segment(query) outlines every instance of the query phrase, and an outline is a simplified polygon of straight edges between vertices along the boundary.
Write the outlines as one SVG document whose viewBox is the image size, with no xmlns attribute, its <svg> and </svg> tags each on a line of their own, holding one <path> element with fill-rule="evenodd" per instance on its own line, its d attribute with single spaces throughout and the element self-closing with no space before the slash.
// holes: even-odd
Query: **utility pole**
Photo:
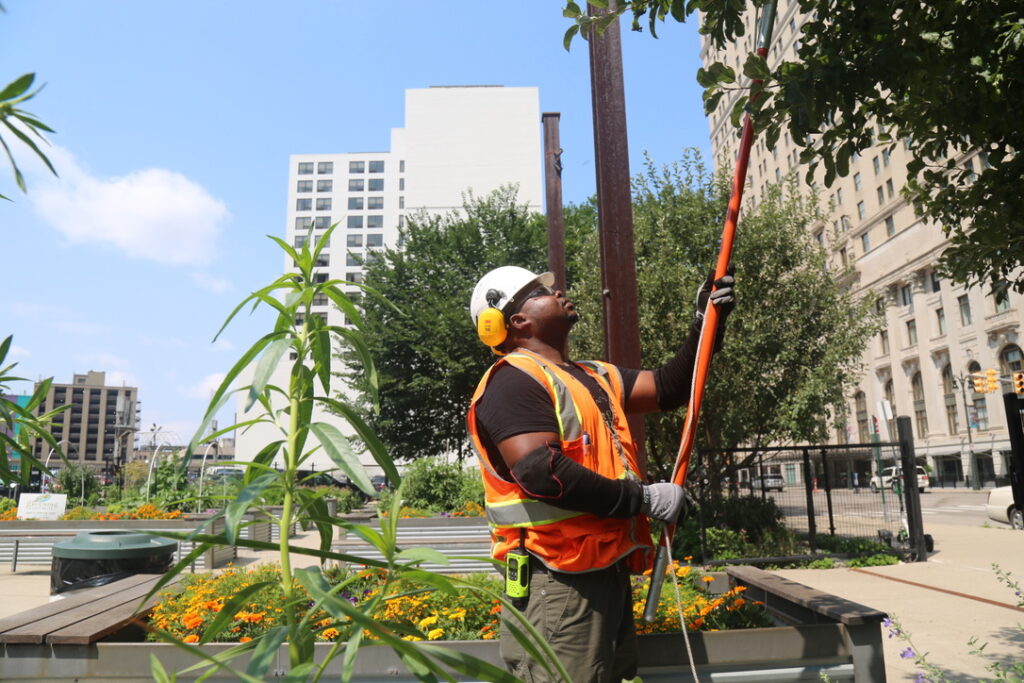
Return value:
<svg viewBox="0 0 1024 683">
<path fill-rule="evenodd" d="M 595 30 L 588 38 L 590 62 L 601 262 L 605 349 L 607 362 L 626 367 L 641 368 L 632 208 L 619 21 L 615 19 L 599 36 Z M 642 417 L 633 415 L 628 421 L 636 444 L 641 472 L 646 473 L 645 434 Z M 604 9 L 588 3 L 588 14 L 595 16 L 614 9 L 614 0 Z"/>
<path fill-rule="evenodd" d="M 559 134 L 560 114 L 556 112 L 544 112 L 542 116 L 544 143 L 547 230 L 548 244 L 548 270 L 553 273 L 555 280 L 555 288 L 565 291 L 567 287 L 565 268 L 564 219 L 562 192 L 562 170 L 560 138 Z"/>
</svg>

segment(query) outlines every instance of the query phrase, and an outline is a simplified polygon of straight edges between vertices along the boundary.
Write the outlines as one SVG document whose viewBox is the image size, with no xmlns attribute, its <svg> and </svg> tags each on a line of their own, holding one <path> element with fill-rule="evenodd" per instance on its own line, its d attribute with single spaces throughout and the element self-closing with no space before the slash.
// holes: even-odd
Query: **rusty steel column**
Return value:
<svg viewBox="0 0 1024 683">
<path fill-rule="evenodd" d="M 599 37 L 595 32 L 588 41 L 590 59 L 600 244 L 606 360 L 627 368 L 641 368 L 639 339 L 633 222 L 619 22 L 615 20 Z M 645 438 L 642 417 L 630 417 L 630 426 L 639 449 L 642 472 L 646 472 Z M 588 4 L 588 13 L 593 16 L 606 11 Z"/>
<path fill-rule="evenodd" d="M 554 274 L 556 288 L 565 291 L 566 285 L 564 231 L 564 220 L 561 173 L 562 169 L 559 129 L 560 113 L 554 112 L 544 112 L 542 116 L 544 147 L 548 252 L 548 270 Z"/>
</svg>

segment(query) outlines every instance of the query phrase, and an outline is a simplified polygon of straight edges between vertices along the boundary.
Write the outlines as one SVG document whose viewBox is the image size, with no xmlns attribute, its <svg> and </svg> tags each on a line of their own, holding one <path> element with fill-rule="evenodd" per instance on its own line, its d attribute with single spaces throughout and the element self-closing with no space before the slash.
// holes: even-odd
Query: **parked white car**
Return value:
<svg viewBox="0 0 1024 683">
<path fill-rule="evenodd" d="M 897 477 L 903 478 L 901 468 L 897 467 L 887 467 L 882 470 L 880 477 L 878 474 L 873 475 L 870 481 L 870 488 L 872 492 L 876 492 L 882 488 L 892 488 Z M 930 481 L 929 476 L 922 466 L 916 466 L 918 491 L 924 493 L 930 485 Z"/>
<path fill-rule="evenodd" d="M 993 489 L 989 494 L 986 510 L 989 518 L 998 521 L 1010 524 L 1013 529 L 1024 529 L 1024 512 L 1015 506 L 1011 486 L 1004 486 Z"/>
</svg>

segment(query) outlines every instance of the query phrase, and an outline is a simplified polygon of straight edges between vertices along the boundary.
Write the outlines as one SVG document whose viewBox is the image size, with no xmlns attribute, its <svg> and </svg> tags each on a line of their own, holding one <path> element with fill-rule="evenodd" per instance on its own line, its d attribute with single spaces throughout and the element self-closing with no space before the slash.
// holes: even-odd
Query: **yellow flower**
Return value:
<svg viewBox="0 0 1024 683">
<path fill-rule="evenodd" d="M 706 583 L 710 583 L 714 581 L 714 577 L 710 576 L 703 576 L 701 580 Z"/>
<path fill-rule="evenodd" d="M 339 633 L 337 629 L 332 628 L 328 628 L 321 633 L 321 637 L 326 640 L 332 640 L 338 637 Z"/>
<path fill-rule="evenodd" d="M 428 638 L 431 640 L 435 640 L 439 639 L 443 636 L 444 632 L 442 628 L 437 628 L 428 632 Z"/>
<path fill-rule="evenodd" d="M 421 629 L 427 628 L 427 627 L 435 624 L 438 622 L 438 618 L 435 614 L 419 621 L 418 626 Z"/>
<path fill-rule="evenodd" d="M 195 634 L 188 634 L 183 640 L 183 642 L 188 643 L 194 643 L 199 641 L 199 636 Z"/>
</svg>

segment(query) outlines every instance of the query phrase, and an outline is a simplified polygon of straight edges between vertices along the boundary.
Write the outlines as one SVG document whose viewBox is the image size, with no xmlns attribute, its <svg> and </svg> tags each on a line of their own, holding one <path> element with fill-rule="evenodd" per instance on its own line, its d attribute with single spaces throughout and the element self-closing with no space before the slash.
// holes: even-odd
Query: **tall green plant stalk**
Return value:
<svg viewBox="0 0 1024 683">
<path fill-rule="evenodd" d="M 363 336 L 360 311 L 340 287 L 354 284 L 337 280 L 317 282 L 314 269 L 336 226 L 331 226 L 322 236 L 297 248 L 272 237 L 294 263 L 296 268 L 248 297 L 231 313 L 221 330 L 248 304 L 269 306 L 278 311 L 273 330 L 254 343 L 231 368 L 216 392 L 182 462 L 187 463 L 200 445 L 231 431 L 266 423 L 277 429 L 281 437 L 264 446 L 251 462 L 238 462 L 246 468 L 241 490 L 223 509 L 224 533 L 158 534 L 195 542 L 198 546 L 159 580 L 152 595 L 212 546 L 226 544 L 279 552 L 285 624 L 273 627 L 260 637 L 212 656 L 201 647 L 231 627 L 234 616 L 274 582 L 266 581 L 246 586 L 224 604 L 195 645 L 178 641 L 168 633 L 157 631 L 159 637 L 193 654 L 202 663 L 242 681 L 263 681 L 280 647 L 287 641 L 289 664 L 288 681 L 319 681 L 333 658 L 342 657 L 342 680 L 350 680 L 364 636 L 392 648 L 418 680 L 453 680 L 451 671 L 489 681 L 516 681 L 510 674 L 482 660 L 427 642 L 426 634 L 405 624 L 372 618 L 382 601 L 399 597 L 394 588 L 405 574 L 414 573 L 417 581 L 449 595 L 459 590 L 477 590 L 504 604 L 515 638 L 556 677 L 569 680 L 547 642 L 504 597 L 459 579 L 421 570 L 423 562 L 447 564 L 449 559 L 431 548 L 398 548 L 397 527 L 403 489 L 401 485 L 378 529 L 329 517 L 322 494 L 299 485 L 298 472 L 313 453 L 322 449 L 339 469 L 367 495 L 377 495 L 349 437 L 333 425 L 313 420 L 314 407 L 320 405 L 343 418 L 392 483 L 402 481 L 384 446 L 354 407 L 330 394 L 332 347 L 344 341 L 366 377 L 364 400 L 376 407 L 377 376 Z M 340 596 L 342 586 L 330 586 L 320 567 L 293 569 L 292 554 L 316 555 L 321 563 L 332 560 L 382 569 L 386 574 L 381 592 L 357 605 Z M 215 415 L 235 393 L 246 392 L 246 413 L 258 405 L 253 417 L 208 435 L 207 430 Z M 242 516 L 255 506 L 281 530 L 278 544 L 248 540 L 240 533 L 249 523 Z M 334 527 L 363 538 L 380 552 L 384 560 L 369 559 L 331 551 Z M 344 644 L 335 643 L 320 662 L 314 662 L 316 633 L 351 623 L 354 635 Z M 289 544 L 289 529 L 295 521 L 318 530 L 321 542 L 317 549 L 298 548 Z M 325 299 L 338 307 L 351 325 L 333 326 L 311 309 Z M 292 354 L 287 388 L 272 385 L 269 380 L 288 352 Z M 150 664 L 155 681 L 173 680 L 155 657 Z M 309 616 L 323 609 L 335 622 L 329 625 L 312 624 Z M 284 500 L 279 515 L 273 516 L 261 503 L 265 499 Z M 247 652 L 252 655 L 244 671 L 233 664 L 234 657 Z M 232 389 L 251 365 L 251 381 L 240 388 Z M 375 292 L 361 285 L 367 295 L 377 297 Z M 310 435 L 318 443 L 307 447 Z"/>
</svg>

